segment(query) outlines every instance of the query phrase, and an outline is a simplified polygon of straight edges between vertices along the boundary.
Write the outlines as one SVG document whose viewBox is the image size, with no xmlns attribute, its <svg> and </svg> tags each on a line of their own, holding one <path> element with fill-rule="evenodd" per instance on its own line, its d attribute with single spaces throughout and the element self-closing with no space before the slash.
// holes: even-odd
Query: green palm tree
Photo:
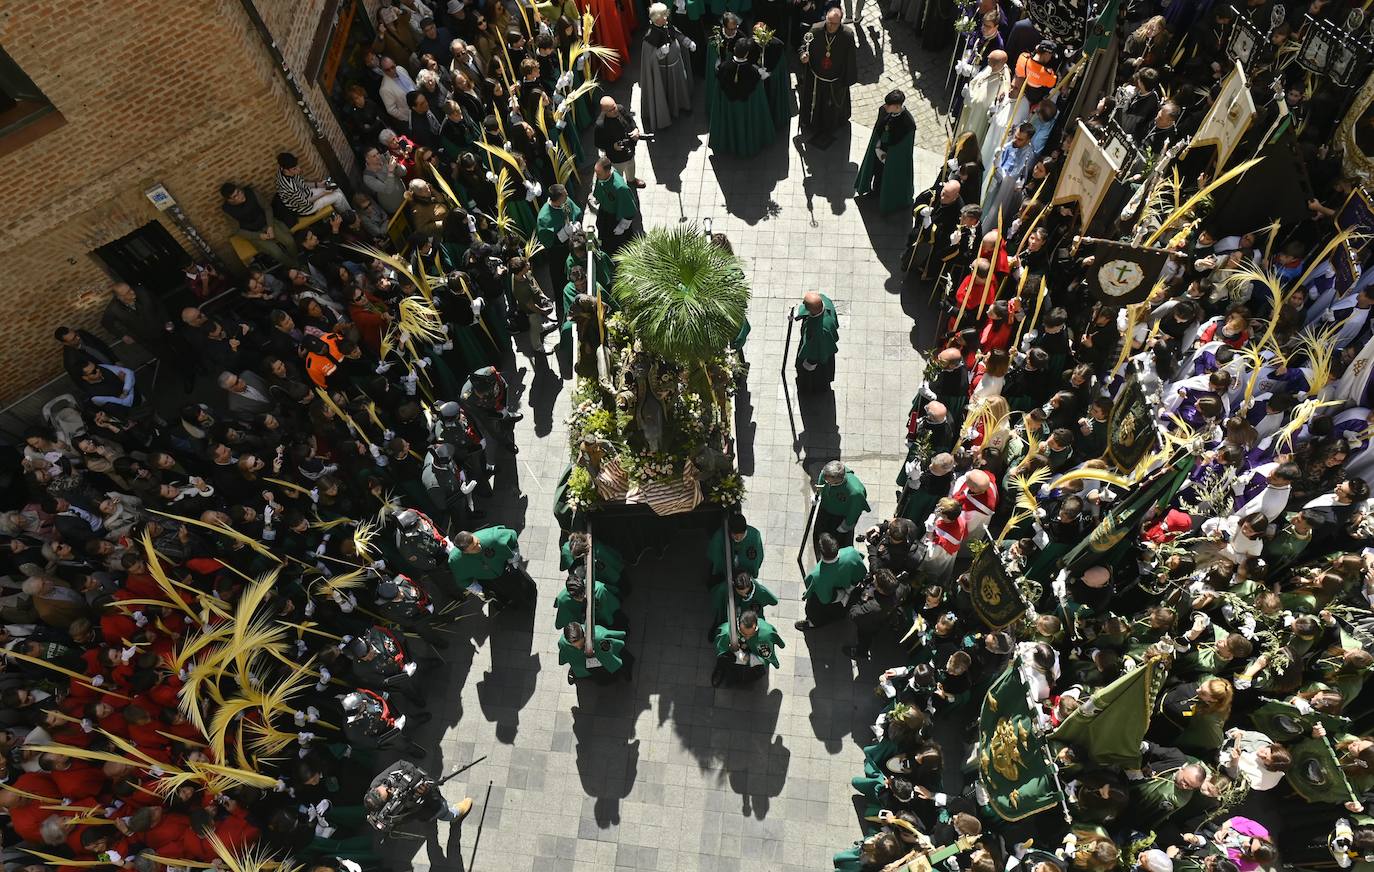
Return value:
<svg viewBox="0 0 1374 872">
<path fill-rule="evenodd" d="M 627 322 L 630 332 L 645 350 L 690 369 L 716 360 L 737 336 L 744 321 L 750 294 L 741 259 L 715 244 L 694 224 L 652 229 L 630 242 L 615 256 L 616 270 L 612 293 Z"/>
</svg>

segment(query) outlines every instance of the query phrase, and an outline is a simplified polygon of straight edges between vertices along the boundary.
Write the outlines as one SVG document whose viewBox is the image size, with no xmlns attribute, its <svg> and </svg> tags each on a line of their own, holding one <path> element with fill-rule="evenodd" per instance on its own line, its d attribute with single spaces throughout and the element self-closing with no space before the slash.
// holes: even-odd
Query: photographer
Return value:
<svg viewBox="0 0 1374 872">
<path fill-rule="evenodd" d="M 374 829 L 386 833 L 408 820 L 461 822 L 471 811 L 474 802 L 469 796 L 455 804 L 449 804 L 443 799 L 438 781 L 410 762 L 398 761 L 374 779 L 364 798 L 368 822 Z"/>
<path fill-rule="evenodd" d="M 613 97 L 605 96 L 600 101 L 601 114 L 595 123 L 594 141 L 597 148 L 623 176 L 627 184 L 635 188 L 644 188 L 646 184 L 635 175 L 635 148 L 641 140 L 649 141 L 653 138 L 640 132 L 632 115 L 624 106 L 617 104 Z"/>
</svg>

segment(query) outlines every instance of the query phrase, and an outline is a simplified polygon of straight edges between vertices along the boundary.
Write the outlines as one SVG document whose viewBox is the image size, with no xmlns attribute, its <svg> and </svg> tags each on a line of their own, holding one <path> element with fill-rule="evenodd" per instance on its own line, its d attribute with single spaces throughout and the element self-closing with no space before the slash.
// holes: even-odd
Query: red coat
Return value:
<svg viewBox="0 0 1374 872">
<path fill-rule="evenodd" d="M 101 796 L 105 794 L 108 781 L 101 769 L 95 766 L 74 762 L 67 770 L 54 770 L 49 773 L 60 797 L 68 798 Z"/>
</svg>

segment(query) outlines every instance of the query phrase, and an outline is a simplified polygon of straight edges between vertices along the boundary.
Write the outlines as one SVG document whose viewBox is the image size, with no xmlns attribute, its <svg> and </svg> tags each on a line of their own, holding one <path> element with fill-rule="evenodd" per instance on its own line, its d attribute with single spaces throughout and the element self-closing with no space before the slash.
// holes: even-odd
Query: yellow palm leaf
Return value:
<svg viewBox="0 0 1374 872">
<path fill-rule="evenodd" d="M 1215 190 L 1243 173 L 1258 164 L 1264 158 L 1254 158 L 1239 165 L 1226 172 L 1202 188 L 1180 207 L 1172 212 L 1144 243 L 1146 247 L 1153 246 L 1160 236 L 1172 225 L 1185 217 L 1200 203 Z"/>
<path fill-rule="evenodd" d="M 1051 490 L 1062 488 L 1066 484 L 1081 480 L 1093 480 L 1116 486 L 1124 489 L 1130 487 L 1131 483 L 1128 479 L 1103 469 L 1096 469 L 1082 468 L 1067 472 L 1055 479 L 1049 486 Z"/>
</svg>

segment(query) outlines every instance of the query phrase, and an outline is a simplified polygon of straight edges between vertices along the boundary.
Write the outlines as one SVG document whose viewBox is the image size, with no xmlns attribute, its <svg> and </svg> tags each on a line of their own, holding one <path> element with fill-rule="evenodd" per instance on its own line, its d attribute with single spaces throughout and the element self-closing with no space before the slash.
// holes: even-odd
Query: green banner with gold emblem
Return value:
<svg viewBox="0 0 1374 872">
<path fill-rule="evenodd" d="M 1000 630 L 1017 620 L 1026 611 L 1026 605 L 1004 565 L 998 549 L 989 537 L 974 559 L 968 571 L 971 585 L 970 592 L 973 607 L 981 620 L 991 629 Z"/>
<path fill-rule="evenodd" d="M 1151 509 L 1162 506 L 1170 501 L 1186 481 L 1195 459 L 1188 451 L 1176 450 L 1171 460 L 1135 484 L 1132 491 L 1105 515 L 1091 533 L 1062 557 L 1059 565 L 1073 575 L 1095 565 L 1112 567 L 1132 543 L 1138 539 L 1141 527 Z"/>
<path fill-rule="evenodd" d="M 978 754 L 979 782 L 986 792 L 988 807 L 1003 820 L 1016 821 L 1056 807 L 1062 801 L 1044 739 L 1035 733 L 1034 720 L 1025 684 L 1014 664 L 1008 667 L 985 694 L 980 712 Z"/>
<path fill-rule="evenodd" d="M 1154 657 L 1148 657 L 1143 664 L 1094 692 L 1058 726 L 1052 735 L 1053 740 L 1075 745 L 1091 760 L 1100 765 L 1118 766 L 1129 769 L 1139 769 L 1141 765 L 1141 743 L 1148 728 L 1158 694 L 1169 667 Z"/>
<path fill-rule="evenodd" d="M 1155 405 L 1147 394 L 1135 371 L 1135 367 L 1131 364 L 1124 384 L 1116 397 L 1109 419 L 1105 459 L 1121 471 L 1128 473 L 1134 470 L 1143 458 L 1156 447 L 1157 437 L 1154 419 Z"/>
</svg>

